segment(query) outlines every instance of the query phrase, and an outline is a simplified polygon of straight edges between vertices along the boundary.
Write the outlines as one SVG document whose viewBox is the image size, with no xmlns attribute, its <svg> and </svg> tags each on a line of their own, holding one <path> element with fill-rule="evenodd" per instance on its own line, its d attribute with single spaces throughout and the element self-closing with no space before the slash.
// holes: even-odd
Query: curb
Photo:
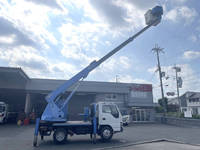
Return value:
<svg viewBox="0 0 200 150">
<path fill-rule="evenodd" d="M 181 144 L 185 144 L 193 146 L 200 146 L 200 144 L 193 144 L 185 142 L 177 141 L 178 140 L 173 140 L 162 138 L 164 139 L 158 139 L 147 141 L 138 142 L 125 144 L 117 146 L 112 146 L 108 147 L 98 148 L 92 149 L 95 150 L 103 150 L 112 149 L 126 147 L 137 145 L 139 145 L 151 143 L 164 142 L 168 142 Z"/>
</svg>

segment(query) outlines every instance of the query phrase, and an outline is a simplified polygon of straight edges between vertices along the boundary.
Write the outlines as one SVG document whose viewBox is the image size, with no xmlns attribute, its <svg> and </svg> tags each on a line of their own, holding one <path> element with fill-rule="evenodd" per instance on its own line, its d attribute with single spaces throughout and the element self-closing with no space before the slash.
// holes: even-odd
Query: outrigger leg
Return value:
<svg viewBox="0 0 200 150">
<path fill-rule="evenodd" d="M 37 118 L 36 120 L 35 131 L 34 135 L 33 146 L 36 147 L 37 145 L 37 141 L 39 128 L 40 118 Z"/>
</svg>

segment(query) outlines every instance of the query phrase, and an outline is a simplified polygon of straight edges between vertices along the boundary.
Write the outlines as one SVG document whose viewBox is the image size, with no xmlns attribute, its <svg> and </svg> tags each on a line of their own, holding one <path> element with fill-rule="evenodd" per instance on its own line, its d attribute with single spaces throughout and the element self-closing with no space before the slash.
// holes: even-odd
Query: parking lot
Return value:
<svg viewBox="0 0 200 150">
<path fill-rule="evenodd" d="M 109 143 L 101 143 L 98 139 L 97 144 L 92 144 L 90 140 L 89 135 L 83 136 L 77 136 L 69 137 L 69 141 L 63 145 L 54 145 L 53 140 L 52 142 L 52 137 L 45 137 L 44 141 L 39 141 L 39 146 L 35 148 L 31 146 L 32 144 L 34 129 L 34 125 L 24 126 L 19 126 L 12 124 L 8 124 L 6 125 L 0 125 L 0 149 L 5 150 L 19 150 L 23 149 L 30 150 L 34 149 L 41 150 L 62 150 L 66 149 L 81 150 L 86 149 L 86 150 L 103 148 L 104 147 L 117 146 L 127 144 L 153 140 L 160 139 L 165 139 L 176 140 L 182 142 L 198 145 L 200 144 L 200 137 L 199 139 L 200 132 L 199 128 L 180 127 L 158 124 L 143 124 L 131 125 L 124 128 L 124 132 L 114 135 L 113 140 Z"/>
</svg>

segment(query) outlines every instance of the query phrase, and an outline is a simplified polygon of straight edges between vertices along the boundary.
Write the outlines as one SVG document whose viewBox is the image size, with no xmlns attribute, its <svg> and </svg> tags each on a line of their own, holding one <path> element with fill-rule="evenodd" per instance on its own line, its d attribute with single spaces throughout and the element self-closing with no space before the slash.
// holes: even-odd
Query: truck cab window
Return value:
<svg viewBox="0 0 200 150">
<path fill-rule="evenodd" d="M 119 113 L 115 105 L 103 105 L 102 108 L 102 112 L 105 113 L 110 113 L 113 117 L 118 118 L 119 118 Z"/>
<path fill-rule="evenodd" d="M 115 105 L 110 105 L 111 109 L 111 113 L 115 118 L 119 118 L 119 113 Z"/>
<path fill-rule="evenodd" d="M 111 110 L 109 105 L 103 105 L 102 108 L 102 112 L 105 113 L 111 113 Z"/>
</svg>

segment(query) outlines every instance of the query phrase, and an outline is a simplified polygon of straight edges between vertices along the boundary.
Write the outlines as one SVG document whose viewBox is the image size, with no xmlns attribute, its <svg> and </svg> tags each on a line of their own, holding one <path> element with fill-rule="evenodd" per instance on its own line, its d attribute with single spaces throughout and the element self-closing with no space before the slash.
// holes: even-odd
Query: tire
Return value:
<svg viewBox="0 0 200 150">
<path fill-rule="evenodd" d="M 113 135 L 113 131 L 111 127 L 106 126 L 102 127 L 100 134 L 101 138 L 101 139 L 103 142 L 107 142 L 111 140 Z"/>
<path fill-rule="evenodd" d="M 8 119 L 4 118 L 2 124 L 6 124 L 7 120 Z"/>
<path fill-rule="evenodd" d="M 44 140 L 44 136 L 42 134 L 41 136 L 41 140 Z"/>
<path fill-rule="evenodd" d="M 126 122 L 127 123 L 123 123 L 123 126 L 128 126 L 128 123 Z"/>
<path fill-rule="evenodd" d="M 53 136 L 54 143 L 59 144 L 64 144 L 66 142 L 67 136 L 67 131 L 63 128 L 59 128 L 55 130 Z"/>
</svg>

